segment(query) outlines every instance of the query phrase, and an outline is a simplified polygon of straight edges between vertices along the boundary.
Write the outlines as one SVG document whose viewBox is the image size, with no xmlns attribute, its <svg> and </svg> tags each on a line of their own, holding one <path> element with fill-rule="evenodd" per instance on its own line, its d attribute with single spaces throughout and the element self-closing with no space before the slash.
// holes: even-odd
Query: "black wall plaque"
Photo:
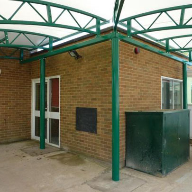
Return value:
<svg viewBox="0 0 192 192">
<path fill-rule="evenodd" d="M 93 133 L 97 133 L 97 109 L 95 108 L 83 108 L 77 107 L 76 110 L 76 130 L 88 132 Z"/>
</svg>

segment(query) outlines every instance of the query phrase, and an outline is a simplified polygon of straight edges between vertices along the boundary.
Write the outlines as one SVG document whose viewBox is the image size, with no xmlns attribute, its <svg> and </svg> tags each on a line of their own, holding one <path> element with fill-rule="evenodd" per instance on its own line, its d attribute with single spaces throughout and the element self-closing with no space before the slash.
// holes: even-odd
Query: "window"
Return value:
<svg viewBox="0 0 192 192">
<path fill-rule="evenodd" d="M 162 80 L 162 109 L 182 109 L 182 82 L 183 81 L 174 79 L 166 78 L 163 77 Z"/>
</svg>

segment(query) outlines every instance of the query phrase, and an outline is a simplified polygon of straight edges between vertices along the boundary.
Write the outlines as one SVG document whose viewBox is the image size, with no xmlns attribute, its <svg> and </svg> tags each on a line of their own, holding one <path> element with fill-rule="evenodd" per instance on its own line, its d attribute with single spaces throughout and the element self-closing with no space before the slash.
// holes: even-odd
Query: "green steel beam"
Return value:
<svg viewBox="0 0 192 192">
<path fill-rule="evenodd" d="M 192 51 L 189 51 L 189 62 L 192 62 Z"/>
<path fill-rule="evenodd" d="M 120 0 L 120 4 L 119 4 L 116 17 L 114 21 L 115 23 L 114 30 L 117 31 L 117 26 L 119 22 L 119 20 L 121 13 L 124 3 L 125 0 Z M 116 11 L 116 10 L 115 9 L 115 11 Z"/>
<path fill-rule="evenodd" d="M 122 22 L 129 20 L 127 19 L 132 19 L 141 17 L 154 14 L 162 12 L 166 12 L 171 11 L 183 9 L 192 8 L 192 4 L 187 4 L 189 5 L 184 5 L 178 6 L 167 8 L 156 10 L 144 13 L 143 13 L 129 17 L 124 18 L 119 21 Z"/>
<path fill-rule="evenodd" d="M 0 59 L 7 59 L 16 60 L 20 60 L 20 58 L 18 57 L 14 57 L 4 56 L 0 56 Z"/>
<path fill-rule="evenodd" d="M 112 177 L 113 181 L 119 181 L 119 39 L 118 37 L 114 37 L 113 39 L 112 37 Z"/>
<path fill-rule="evenodd" d="M 166 51 L 168 54 L 170 50 L 169 45 L 169 39 L 167 39 L 166 42 Z"/>
<path fill-rule="evenodd" d="M 100 26 L 100 20 L 98 19 L 95 21 L 97 22 L 96 27 L 97 35 L 100 35 L 101 31 Z"/>
<path fill-rule="evenodd" d="M 49 50 L 49 48 L 46 48 L 42 46 L 38 46 L 24 45 L 10 44 L 0 44 L 0 47 L 4 47 L 15 48 L 30 49 L 38 49 L 39 48 L 40 49 Z"/>
<path fill-rule="evenodd" d="M 155 53 L 166 57 L 177 61 L 183 63 L 185 63 L 189 65 L 192 65 L 192 63 L 185 60 L 176 56 L 170 54 L 158 49 L 151 46 L 138 41 L 132 38 L 130 38 L 126 36 L 119 34 L 118 35 L 120 40 L 127 43 L 137 46 L 144 49 Z"/>
<path fill-rule="evenodd" d="M 168 39 L 178 39 L 188 37 L 192 37 L 192 34 L 190 34 L 186 35 L 174 36 L 171 36 L 169 37 L 156 40 L 157 41 L 164 41 Z"/>
<path fill-rule="evenodd" d="M 187 98 L 187 64 L 185 63 L 183 63 L 183 109 L 188 109 Z"/>
<path fill-rule="evenodd" d="M 45 54 L 30 58 L 22 61 L 21 64 L 23 64 L 38 60 L 40 59 L 49 57 L 59 54 L 70 51 L 70 50 L 74 50 L 85 47 L 100 43 L 108 40 L 112 38 L 113 37 L 113 33 L 112 33 L 105 35 L 101 36 L 97 36 L 96 38 L 89 40 L 79 43 L 66 47 L 59 49 L 51 51 Z"/>
<path fill-rule="evenodd" d="M 45 33 L 39 33 L 22 30 L 10 29 L 1 28 L 0 30 L 1 32 L 5 32 L 10 33 L 8 32 L 19 33 L 23 33 L 31 35 L 41 36 L 44 37 L 52 37 L 59 40 L 62 38 L 57 37 L 59 36 L 49 35 Z"/>
<path fill-rule="evenodd" d="M 97 34 L 96 32 L 86 29 L 78 27 L 66 25 L 51 23 L 40 22 L 34 21 L 27 21 L 11 20 L 0 20 L 0 24 L 18 25 L 30 25 L 39 26 L 50 27 L 55 28 L 70 29 L 72 30 L 84 32 L 92 34 Z"/>
<path fill-rule="evenodd" d="M 181 11 L 180 21 L 180 25 L 183 25 L 185 12 L 185 8 L 182 8 Z"/>
<path fill-rule="evenodd" d="M 113 15 L 113 21 L 115 22 L 117 15 L 119 4 L 119 0 L 115 0 L 115 3 Z"/>
<path fill-rule="evenodd" d="M 23 49 L 20 49 L 20 61 L 23 61 L 24 56 L 24 52 Z"/>
<path fill-rule="evenodd" d="M 17 25 L 28 25 L 41 26 L 55 28 L 69 29 L 77 31 L 80 33 L 85 32 L 91 34 L 100 35 L 100 27 L 103 23 L 108 22 L 107 20 L 103 18 L 93 14 L 80 10 L 76 9 L 66 6 L 58 4 L 45 1 L 33 0 L 12 0 L 15 1 L 21 2 L 20 6 L 13 12 L 9 19 L 7 19 L 1 15 L 0 14 L 1 21 L 0 19 L 0 24 Z M 53 35 L 49 35 L 40 33 L 36 33 L 28 31 L 8 29 L 0 29 L 0 31 L 4 31 L 5 35 L 6 36 L 9 32 L 13 32 L 23 34 L 31 43 L 34 47 L 32 47 L 24 45 L 14 45 L 14 47 L 18 47 L 30 49 L 34 49 L 38 48 L 43 49 L 47 49 L 43 47 L 38 47 L 38 45 L 35 46 L 34 42 L 27 36 L 27 34 L 36 35 L 46 37 L 50 39 L 52 41 L 47 44 L 51 47 L 52 50 L 52 46 L 50 46 L 53 42 L 57 42 L 57 41 L 65 38 L 66 37 L 60 38 L 56 37 Z M 16 16 L 26 3 L 43 19 L 43 22 L 33 21 L 28 21 L 24 19 L 26 18 L 22 18 L 22 20 L 15 20 L 14 17 Z M 71 16 L 76 23 L 77 23 L 77 27 L 75 26 L 59 24 L 56 24 L 56 20 L 58 20 L 64 12 L 64 11 L 68 11 Z M 77 18 L 74 17 L 73 12 L 79 13 L 90 17 L 90 19 L 86 25 L 85 26 L 81 26 L 78 22 Z M 62 14 L 61 14 L 57 17 L 55 21 L 52 20 L 52 16 L 51 9 L 52 7 L 57 8 L 63 9 Z M 39 5 L 44 5 L 47 10 L 47 18 L 45 18 L 41 12 L 35 8 L 34 4 Z M 93 19 L 96 19 L 96 24 L 94 27 L 96 28 L 96 32 L 92 30 L 91 31 L 92 27 L 86 28 L 90 23 Z M 6 38 L 6 43 L 2 42 L 4 44 L 8 45 L 8 47 L 12 47 L 11 46 L 7 44 L 11 44 L 8 40 L 10 39 Z M 16 38 L 14 40 L 18 38 L 16 36 Z M 54 41 L 52 40 L 55 39 Z"/>
<path fill-rule="evenodd" d="M 167 30 L 182 29 L 188 29 L 192 28 L 192 25 L 179 25 L 175 26 L 161 27 L 155 28 L 142 30 L 133 32 L 132 35 L 140 34 L 152 32 L 159 31 Z"/>
<path fill-rule="evenodd" d="M 58 4 L 45 1 L 41 0 L 42 1 L 36 0 L 14 0 L 12 1 L 27 2 L 37 4 L 48 6 L 52 7 L 59 8 L 75 12 L 88 16 L 92 17 L 97 19 L 97 18 L 103 21 L 107 21 L 106 19 L 93 14 L 89 13 L 88 12 L 77 9 L 71 7 Z"/>
<path fill-rule="evenodd" d="M 45 149 L 45 60 L 43 57 L 40 61 L 40 149 Z"/>
<path fill-rule="evenodd" d="M 125 18 L 119 21 L 119 24 L 124 25 L 122 26 L 127 27 L 127 36 L 130 37 L 134 35 L 147 35 L 147 33 L 151 32 L 168 30 L 181 29 L 188 29 L 192 28 L 192 25 L 186 25 L 192 20 L 192 16 L 187 22 L 184 22 L 185 14 L 185 10 L 189 8 L 192 8 L 192 4 L 188 4 L 190 5 L 185 5 L 156 10 L 145 13 L 140 14 Z M 180 51 L 185 50 L 189 50 L 190 48 L 187 49 L 186 47 L 192 40 L 192 39 L 183 47 L 178 44 L 174 39 L 179 38 L 192 36 L 191 34 L 187 35 L 170 37 L 158 40 L 152 39 L 159 43 L 165 40 L 166 42 L 166 44 L 165 45 L 167 53 L 169 51 L 174 52 L 178 52 L 183 53 Z M 154 27 L 154 25 L 158 19 L 164 13 L 171 19 L 172 23 L 171 22 L 169 26 L 155 27 L 157 26 Z M 146 28 L 136 19 L 151 15 L 155 15 L 153 14 L 157 14 L 157 15 L 151 23 L 148 28 Z M 169 13 L 169 11 L 173 11 L 176 10 L 180 10 L 181 12 L 180 16 L 179 25 L 176 21 Z M 132 19 L 133 20 L 139 24 L 137 25 L 140 25 L 142 29 L 140 30 L 137 29 L 133 30 L 131 23 Z M 176 49 L 174 48 L 169 46 L 168 43 L 171 39 L 179 48 L 180 49 Z M 127 22 L 127 26 L 125 23 L 122 22 Z M 168 51 L 168 47 L 170 48 Z M 147 38 L 151 39 L 150 37 Z"/>
<path fill-rule="evenodd" d="M 4 38 L 0 39 L 0 43 L 4 43 L 6 40 L 5 36 Z"/>
<path fill-rule="evenodd" d="M 130 37 L 131 37 L 131 31 L 132 27 L 131 23 L 132 25 L 131 20 L 128 20 L 127 23 L 127 27 L 126 25 L 127 29 L 127 36 Z M 122 25 L 122 24 L 121 23 L 121 25 Z"/>
<path fill-rule="evenodd" d="M 50 51 L 53 50 L 53 38 L 49 38 L 49 49 Z"/>
<path fill-rule="evenodd" d="M 183 51 L 189 52 L 188 51 L 192 50 L 192 47 L 188 47 L 190 48 L 179 48 L 171 49 L 168 51 L 172 52 Z"/>
<path fill-rule="evenodd" d="M 8 32 L 6 31 L 4 31 L 5 39 L 6 44 L 9 44 Z"/>
</svg>

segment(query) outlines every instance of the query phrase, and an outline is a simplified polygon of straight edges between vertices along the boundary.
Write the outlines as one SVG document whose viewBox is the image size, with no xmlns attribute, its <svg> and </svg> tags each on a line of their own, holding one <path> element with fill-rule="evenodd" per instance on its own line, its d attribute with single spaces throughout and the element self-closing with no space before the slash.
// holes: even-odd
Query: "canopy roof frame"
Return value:
<svg viewBox="0 0 192 192">
<path fill-rule="evenodd" d="M 185 10 L 191 8 L 192 8 L 192 4 L 188 5 L 186 5 L 173 7 L 162 9 L 157 10 L 144 13 L 129 17 L 120 20 L 119 23 L 122 26 L 127 28 L 127 33 L 128 37 L 132 37 L 134 35 L 147 35 L 147 33 L 151 32 L 168 30 L 179 29 L 187 29 L 192 28 L 192 25 L 187 25 L 191 20 L 192 22 L 192 17 L 191 17 L 186 21 L 184 23 Z M 188 37 L 192 36 L 192 34 L 187 34 L 189 35 L 184 35 L 169 37 L 161 39 L 157 39 L 153 38 L 152 40 L 162 44 L 161 42 L 166 40 L 165 46 L 167 52 L 177 52 L 184 53 L 180 51 L 191 51 L 192 47 L 185 48 L 191 42 L 191 38 L 185 46 L 180 46 L 173 40 L 175 39 Z M 155 23 L 164 12 L 169 18 L 170 18 L 172 22 L 170 26 L 158 27 L 151 28 L 153 27 Z M 148 16 L 155 15 L 153 14 L 157 14 L 154 19 L 149 25 L 147 28 L 140 23 L 137 19 Z M 168 12 L 171 11 L 176 11 L 180 10 L 181 11 L 179 25 L 175 20 Z M 132 28 L 132 23 L 133 19 L 142 29 L 138 29 Z M 168 41 L 172 41 L 180 48 L 175 48 L 171 47 Z M 149 35 L 148 38 L 150 38 L 151 39 Z"/>
<path fill-rule="evenodd" d="M 22 47 L 21 45 L 17 46 L 17 49 L 20 48 L 20 56 L 21 64 L 27 63 L 38 60 L 41 60 L 41 76 L 40 74 L 41 83 L 40 90 L 41 88 L 40 114 L 40 124 L 41 122 L 40 131 L 40 137 L 41 149 L 45 149 L 45 137 L 44 133 L 45 127 L 44 123 L 45 121 L 45 106 L 44 108 L 45 100 L 45 59 L 52 56 L 73 50 L 89 46 L 106 41 L 111 40 L 112 42 L 112 144 L 112 178 L 115 182 L 119 180 L 119 42 L 120 40 L 126 43 L 134 45 L 163 56 L 183 63 L 185 74 L 184 85 L 186 85 L 187 73 L 187 69 L 186 64 L 192 64 L 185 60 L 169 53 L 170 51 L 169 40 L 171 39 L 166 39 L 166 52 L 132 38 L 133 35 L 138 34 L 142 34 L 147 31 L 144 27 L 141 31 L 134 29 L 135 32 L 132 33 L 131 20 L 138 17 L 138 15 L 136 16 L 130 17 L 119 21 L 124 2 L 124 0 L 116 0 L 114 11 L 114 16 L 113 20 L 114 24 L 112 33 L 101 35 L 101 24 L 109 21 L 102 18 L 83 11 L 64 6 L 51 3 L 43 1 L 31 0 L 13 0 L 23 2 L 19 7 L 12 15 L 9 19 L 7 19 L 1 15 L 0 25 L 3 24 L 13 24 L 41 26 L 54 27 L 77 30 L 79 32 L 86 32 L 95 35 L 95 38 L 94 38 L 65 47 L 55 50 L 51 49 L 53 48 L 54 37 L 47 36 L 41 35 L 44 36 L 44 40 L 48 37 L 49 39 L 49 45 L 48 52 L 44 54 L 24 60 L 23 59 L 23 49 L 25 46 Z M 91 17 L 96 19 L 96 23 L 95 27 L 96 31 L 91 30 L 82 28 L 73 16 L 72 16 L 74 20 L 79 27 L 74 27 L 66 25 L 61 25 L 55 24 L 52 20 L 51 11 L 50 7 L 53 6 L 62 8 L 70 13 L 70 11 L 74 11 Z M 25 3 L 29 4 L 45 22 L 40 22 L 18 21 L 13 20 L 14 17 L 20 9 Z M 41 13 L 40 13 L 30 4 L 33 3 L 42 4 L 46 6 L 48 19 L 46 20 Z M 118 24 L 122 24 L 126 19 L 127 23 L 127 35 L 120 34 L 117 30 Z M 0 42 L 1 46 L 5 46 L 6 48 L 10 44 L 8 36 L 8 31 L 5 30 L 5 38 L 1 39 Z M 176 27 L 183 27 L 183 20 L 186 6 L 180 6 L 181 10 L 180 25 Z M 18 36 L 22 34 L 33 44 L 33 47 L 26 47 L 32 49 L 36 48 L 35 45 L 29 37 L 22 31 L 18 32 Z M 186 95 L 187 97 L 187 91 L 186 86 L 183 86 L 184 92 L 184 97 L 185 109 L 187 105 Z M 5 57 L 11 57 L 16 53 L 14 52 L 7 56 L 5 53 Z M 158 18 L 157 18 L 151 23 L 150 27 L 152 26 Z M 166 28 L 157 28 L 156 31 L 160 30 L 164 30 Z M 170 8 L 166 10 L 170 10 L 177 9 L 178 8 Z M 149 15 L 158 11 L 154 11 L 147 14 Z M 36 46 L 41 47 L 43 42 Z M 139 14 L 140 17 L 146 15 L 144 14 Z M 191 53 L 190 55 L 190 61 L 191 59 Z M 160 11 L 161 12 L 165 10 L 165 9 Z M 159 13 L 160 18 L 161 13 Z M 12 43 L 15 41 L 13 39 Z"/>
<path fill-rule="evenodd" d="M 94 35 L 99 36 L 101 31 L 100 27 L 109 21 L 103 18 L 93 14 L 80 10 L 70 7 L 58 4 L 45 1 L 31 0 L 12 0 L 15 1 L 21 2 L 20 6 L 16 9 L 8 19 L 1 15 L 0 25 L 8 24 L 9 25 L 23 25 L 37 26 L 52 27 L 76 30 L 78 32 L 72 33 L 74 34 L 64 36 L 59 38 L 55 36 L 32 32 L 31 31 L 10 29 L 0 29 L 0 31 L 4 31 L 5 37 L 0 40 L 0 47 L 5 47 L 26 49 L 31 50 L 38 49 L 51 50 L 54 42 L 68 38 L 84 32 L 90 34 Z M 127 28 L 127 33 L 128 37 L 132 37 L 134 35 L 139 35 L 141 34 L 150 39 L 166 47 L 166 52 L 178 52 L 183 53 L 192 51 L 192 47 L 181 47 L 173 40 L 177 38 L 189 37 L 192 34 L 186 35 L 173 37 L 161 39 L 156 39 L 147 34 L 148 32 L 152 31 L 156 31 L 174 29 L 179 29 L 192 28 L 192 25 L 186 25 L 192 20 L 192 16 L 186 23 L 184 20 L 185 10 L 188 8 L 192 8 L 192 5 L 186 5 L 157 10 L 149 12 L 136 15 L 119 20 L 122 8 L 123 8 L 124 0 L 116 0 L 116 13 L 114 10 L 114 30 L 118 30 L 117 29 L 118 24 Z M 20 20 L 14 20 L 15 16 L 26 3 L 42 18 L 44 22 L 39 22 Z M 54 23 L 63 13 L 64 11 L 68 11 L 76 23 L 77 23 L 78 27 L 71 26 L 59 24 Z M 158 19 L 162 14 L 162 13 L 166 13 L 171 19 L 176 26 L 174 26 L 151 28 Z M 18 33 L 18 38 L 22 33 L 31 43 L 31 45 L 15 44 L 14 45 L 14 41 L 10 43 L 8 35 L 11 31 L 12 32 Z M 147 29 L 140 23 L 135 19 L 149 15 L 158 14 L 158 15 L 150 25 Z M 71 12 L 79 13 L 91 17 L 90 21 L 84 27 L 80 26 L 78 22 Z M 169 15 L 168 11 L 172 11 L 173 10 L 181 10 L 180 20 L 179 24 Z M 36 45 L 28 38 L 28 34 L 36 36 L 35 35 L 43 37 L 42 42 Z M 52 20 L 51 7 L 59 8 L 63 10 L 53 22 Z M 46 6 L 47 12 L 47 18 L 45 18 L 41 12 L 34 7 L 34 4 L 42 5 Z M 132 20 L 135 20 L 141 26 L 143 30 L 132 28 L 131 23 Z M 94 19 L 96 19 L 96 25 L 85 29 L 85 27 Z M 172 41 L 179 46 L 178 48 L 172 47 L 168 42 Z M 49 39 L 48 43 L 44 40 L 48 38 Z M 127 24 L 124 23 L 126 20 Z M 166 41 L 165 43 L 162 41 Z"/>
<path fill-rule="evenodd" d="M 41 49 L 48 50 L 53 47 L 53 43 L 63 39 L 67 38 L 72 35 L 69 35 L 65 36 L 58 38 L 59 37 L 53 35 L 49 35 L 45 33 L 39 33 L 33 32 L 29 30 L 15 29 L 10 29 L 9 25 L 20 25 L 25 26 L 23 25 L 30 26 L 40 26 L 64 29 L 68 29 L 76 31 L 73 35 L 85 32 L 89 34 L 100 35 L 100 27 L 104 24 L 108 22 L 107 20 L 103 18 L 93 14 L 66 6 L 54 3 L 44 1 L 32 0 L 12 0 L 15 1 L 21 2 L 20 6 L 11 14 L 11 16 L 7 19 L 2 15 L 0 13 L 0 25 L 4 25 L 3 26 L 7 25 L 7 28 L 3 27 L 5 28 L 0 29 L 0 32 L 4 32 L 4 38 L 0 39 L 0 47 L 18 48 L 32 50 L 37 49 Z M 23 20 L 14 20 L 15 15 L 18 13 L 25 4 L 27 4 L 42 18 L 44 22 L 32 21 Z M 60 24 L 56 24 L 56 22 L 62 15 L 66 10 L 71 16 L 78 27 L 67 25 Z M 90 20 L 86 23 L 85 27 L 80 25 L 75 17 L 72 12 L 79 13 L 84 15 L 90 17 Z M 32 45 L 20 44 L 14 44 L 14 43 L 20 35 L 24 35 L 28 40 L 31 44 Z M 45 18 L 41 12 L 34 7 L 34 4 L 40 5 L 44 5 L 46 7 L 47 11 L 47 18 Z M 35 45 L 28 35 L 28 34 L 36 36 L 40 36 L 43 38 L 41 42 L 39 44 Z M 51 8 L 57 8 L 62 9 L 62 12 L 58 15 L 56 19 L 53 20 L 52 17 Z M 12 33 L 17 33 L 17 35 L 14 40 L 10 41 L 9 40 L 9 35 L 10 31 Z M 86 28 L 94 18 L 96 22 L 95 26 L 90 27 Z M 43 43 L 44 42 L 47 37 L 49 39 L 48 43 Z M 50 46 L 48 47 L 44 47 L 48 44 Z M 96 29 L 95 31 L 91 29 Z"/>
</svg>

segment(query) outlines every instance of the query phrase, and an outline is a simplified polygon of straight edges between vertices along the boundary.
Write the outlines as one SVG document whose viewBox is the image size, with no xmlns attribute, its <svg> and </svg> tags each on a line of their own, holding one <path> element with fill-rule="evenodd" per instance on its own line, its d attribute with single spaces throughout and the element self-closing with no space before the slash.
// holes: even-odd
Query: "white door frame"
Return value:
<svg viewBox="0 0 192 192">
<path fill-rule="evenodd" d="M 45 111 L 45 118 L 47 118 L 47 139 L 44 141 L 50 145 L 61 148 L 60 147 L 60 75 L 56 76 L 53 76 L 47 77 L 46 76 L 45 81 L 47 84 L 47 111 Z M 49 80 L 54 78 L 58 78 L 59 80 L 59 112 L 49 112 L 49 107 L 50 91 Z M 40 112 L 35 111 L 35 96 L 36 94 L 35 89 L 35 85 L 36 83 L 40 83 L 40 78 L 35 78 L 37 79 L 32 79 L 31 102 L 31 139 L 40 140 L 40 138 L 35 136 L 35 116 L 39 116 L 40 118 Z M 58 119 L 59 121 L 59 145 L 54 145 L 56 144 L 49 143 L 49 119 L 51 118 Z"/>
</svg>

